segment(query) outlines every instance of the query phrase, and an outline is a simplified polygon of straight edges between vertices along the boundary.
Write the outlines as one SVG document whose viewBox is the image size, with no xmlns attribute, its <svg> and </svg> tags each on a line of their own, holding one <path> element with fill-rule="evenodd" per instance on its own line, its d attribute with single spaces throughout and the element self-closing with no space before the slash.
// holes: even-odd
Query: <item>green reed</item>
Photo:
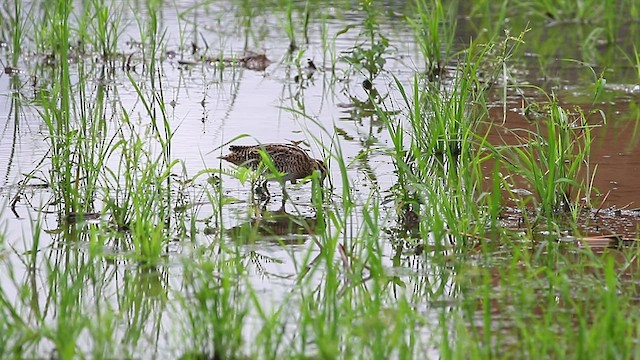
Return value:
<svg viewBox="0 0 640 360">
<path fill-rule="evenodd" d="M 559 22 L 594 22 L 600 24 L 604 22 L 609 22 L 612 16 L 615 16 L 618 6 L 625 7 L 631 5 L 626 1 L 617 2 L 615 1 L 603 1 L 605 2 L 591 0 L 575 3 L 564 0 L 544 0 L 539 2 L 521 1 L 514 2 L 515 7 L 519 10 L 523 11 L 523 15 L 530 16 L 534 16 L 543 19 L 547 19 Z"/>
<path fill-rule="evenodd" d="M 23 8 L 24 4 L 20 2 L 13 2 L 13 15 L 8 19 L 9 33 L 11 41 L 11 50 L 12 54 L 11 59 L 11 66 L 17 68 L 22 54 L 25 40 L 25 36 L 29 30 L 28 25 L 27 18 L 31 13 L 25 14 Z"/>
<path fill-rule="evenodd" d="M 172 169 L 180 163 L 176 160 L 166 165 L 165 161 L 166 155 L 162 151 L 158 154 L 147 144 L 148 138 L 157 139 L 156 137 L 137 133 L 133 125 L 126 131 L 121 132 L 122 138 L 114 144 L 110 152 L 119 156 L 119 163 L 116 170 L 106 169 L 106 182 L 108 186 L 105 190 L 106 202 L 105 212 L 109 213 L 120 229 L 130 231 L 131 246 L 139 260 L 155 262 L 159 259 L 168 241 L 168 235 L 172 222 L 173 215 L 170 208 L 172 204 L 171 185 L 170 177 Z M 125 112 L 125 123 L 131 124 Z"/>
<path fill-rule="evenodd" d="M 148 81 L 140 82 L 132 73 L 128 73 L 129 80 L 149 121 L 150 131 L 138 131 L 139 124 L 130 118 L 126 110 L 122 108 L 123 127 L 116 145 L 111 152 L 120 157 L 118 172 L 110 172 L 110 183 L 115 186 L 114 196 L 108 196 L 108 210 L 112 213 L 120 228 L 130 230 L 132 248 L 139 260 L 156 262 L 164 251 L 172 228 L 174 214 L 171 209 L 175 200 L 172 195 L 173 185 L 171 171 L 180 162 L 171 158 L 172 131 L 165 104 L 161 77 L 157 62 L 160 56 L 160 47 L 166 33 L 159 28 L 158 22 L 159 2 L 147 2 L 148 18 L 144 21 L 138 17 L 142 45 L 142 71 Z M 147 140 L 152 140 L 152 144 L 147 144 Z M 122 176 L 126 180 L 121 182 Z"/>
<path fill-rule="evenodd" d="M 11 304 L 3 293 L 1 307 L 10 314 L 6 319 L 14 332 L 14 336 L 8 344 L 7 355 L 11 354 L 15 357 L 21 357 L 34 351 L 45 344 L 48 351 L 54 349 L 60 358 L 71 359 L 78 353 L 78 338 L 87 321 L 86 315 L 82 309 L 80 298 L 87 281 L 86 271 L 81 264 L 73 262 L 78 260 L 76 256 L 60 257 L 64 250 L 57 252 L 47 252 L 40 242 L 40 224 L 35 223 L 32 244 L 24 244 L 29 254 L 16 254 L 27 271 L 16 275 L 13 268 L 9 268 L 8 277 L 17 291 L 22 295 Z"/>
<path fill-rule="evenodd" d="M 640 52 L 639 52 L 637 47 L 635 45 L 634 47 L 634 55 L 635 63 L 634 65 L 636 69 L 637 73 L 638 81 L 640 81 Z"/>
<path fill-rule="evenodd" d="M 339 202 L 317 210 L 323 218 L 330 219 L 324 232 L 319 233 L 317 241 L 321 244 L 320 252 L 314 259 L 310 251 L 306 257 L 310 264 L 300 263 L 301 268 L 310 267 L 309 271 L 301 272 L 299 283 L 290 301 L 294 304 L 299 303 L 293 311 L 299 319 L 295 324 L 299 335 L 289 356 L 301 356 L 312 352 L 321 357 L 394 356 L 412 354 L 412 344 L 406 342 L 412 327 L 414 313 L 408 307 L 388 308 L 389 303 L 403 303 L 403 296 L 399 295 L 400 300 L 391 298 L 389 290 L 395 286 L 391 276 L 386 276 L 383 264 L 379 204 L 379 197 L 373 193 L 360 216 L 355 213 L 348 214 L 348 220 L 357 219 L 358 225 L 340 220 L 344 215 Z M 285 302 L 281 308 L 285 315 L 290 315 Z M 322 279 L 319 284 L 312 278 L 322 273 Z M 341 185 L 350 189 L 349 184 Z M 310 342 L 315 346 L 309 347 Z"/>
<path fill-rule="evenodd" d="M 470 17 L 479 21 L 478 27 L 474 26 L 478 31 L 476 41 L 488 41 L 501 35 L 509 27 L 505 25 L 507 20 L 511 21 L 511 17 L 507 18 L 508 14 L 507 9 L 511 3 L 510 0 L 503 0 L 502 2 L 490 1 L 475 1 L 469 10 Z"/>
<path fill-rule="evenodd" d="M 358 72 L 365 77 L 369 84 L 372 84 L 375 79 L 383 72 L 386 62 L 385 54 L 389 46 L 389 40 L 380 29 L 379 22 L 380 10 L 374 2 L 370 0 L 365 0 L 361 2 L 362 10 L 366 16 L 359 36 L 364 39 L 356 45 L 346 54 L 340 58 L 349 64 Z M 336 37 L 348 31 L 350 28 L 349 26 L 337 33 Z"/>
<path fill-rule="evenodd" d="M 81 178 L 74 166 L 77 161 L 73 148 L 79 135 L 73 126 L 72 110 L 70 70 L 68 61 L 58 61 L 53 75 L 54 79 L 52 84 L 51 97 L 43 99 L 43 108 L 40 113 L 47 126 L 51 143 L 51 186 L 62 205 L 64 209 L 63 214 L 67 214 L 79 208 L 78 189 L 77 179 Z M 51 33 L 53 40 L 57 47 L 59 59 L 66 59 L 68 55 L 69 43 L 71 31 L 69 21 L 71 3 L 67 1 L 63 1 L 58 3 L 51 13 L 49 21 L 44 23 Z"/>
<path fill-rule="evenodd" d="M 243 331 L 248 313 L 252 290 L 246 287 L 245 270 L 245 263 L 249 260 L 240 253 L 241 248 L 220 248 L 220 252 L 216 255 L 211 248 L 208 259 L 202 258 L 193 263 L 185 263 L 186 287 L 187 296 L 182 299 L 181 306 L 177 311 L 181 313 L 186 313 L 185 334 L 186 348 L 190 350 L 185 354 L 187 358 L 197 359 L 203 356 L 227 358 L 235 358 L 242 355 L 246 348 L 243 335 Z M 219 247 L 227 247 L 220 243 Z"/>
<path fill-rule="evenodd" d="M 486 54 L 486 49 L 477 53 L 469 49 L 467 61 L 461 66 L 453 84 L 450 89 L 415 78 L 410 92 L 396 79 L 396 84 L 401 95 L 407 119 L 393 119 L 378 108 L 378 113 L 385 122 L 394 146 L 392 156 L 398 177 L 398 205 L 406 210 L 406 206 L 425 208 L 420 213 L 429 225 L 429 229 L 420 229 L 436 234 L 436 239 L 444 239 L 449 231 L 455 234 L 464 234 L 476 226 L 483 227 L 477 202 L 482 190 L 481 182 L 482 174 L 480 167 L 487 157 L 479 151 L 485 141 L 478 127 L 486 117 L 486 111 L 477 104 L 483 104 L 484 90 L 475 76 L 478 64 Z"/>
<path fill-rule="evenodd" d="M 107 89 L 104 83 L 98 83 L 95 88 L 87 85 L 87 81 L 91 76 L 93 67 L 81 61 L 73 68 L 77 80 L 71 81 L 71 70 L 67 57 L 72 56 L 82 56 L 77 53 L 69 53 L 71 36 L 79 31 L 69 23 L 70 11 L 70 3 L 60 2 L 42 21 L 42 30 L 51 33 L 56 41 L 55 50 L 61 49 L 52 59 L 56 64 L 52 70 L 43 69 L 39 76 L 43 78 L 43 82 L 51 81 L 50 90 L 39 97 L 41 106 L 40 114 L 48 130 L 48 138 L 51 143 L 51 183 L 57 202 L 62 209 L 61 216 L 65 219 L 69 214 L 82 218 L 84 213 L 94 211 L 94 204 L 109 143 L 105 118 L 105 105 L 104 100 Z M 37 43 L 37 48 L 46 48 L 47 42 Z M 94 101 L 85 101 L 91 97 Z"/>
<path fill-rule="evenodd" d="M 116 53 L 118 42 L 121 38 L 122 18 L 124 11 L 113 4 L 108 5 L 99 0 L 94 0 L 88 9 L 93 12 L 87 21 L 90 23 L 86 25 L 86 29 L 92 31 L 82 34 L 86 37 L 79 36 L 82 39 L 86 38 L 87 42 L 92 42 L 94 49 L 100 53 L 104 62 L 114 61 Z M 93 17 L 94 21 L 90 21 Z M 80 28 L 85 29 L 85 27 Z"/>
<path fill-rule="evenodd" d="M 293 5 L 291 1 L 286 1 L 286 12 L 285 14 L 286 18 L 283 24 L 283 28 L 289 40 L 289 50 L 292 54 L 298 47 L 296 39 L 296 27 L 294 23 L 294 16 L 293 11 L 294 13 Z"/>
<path fill-rule="evenodd" d="M 338 56 L 335 44 L 335 41 L 338 35 L 331 34 L 328 26 L 326 18 L 321 18 L 321 24 L 320 33 L 322 53 L 322 67 L 330 69 L 332 75 L 334 74 Z M 336 78 L 332 76 L 331 79 Z"/>
<path fill-rule="evenodd" d="M 414 30 L 415 38 L 425 62 L 425 71 L 432 76 L 439 76 L 444 67 L 448 61 L 453 47 L 453 38 L 455 33 L 456 21 L 453 15 L 452 8 L 445 8 L 440 0 L 417 0 L 415 3 L 415 17 L 408 17 L 407 20 Z"/>
<path fill-rule="evenodd" d="M 163 41 L 155 20 L 157 11 L 150 3 L 150 17 L 152 21 L 142 31 L 145 44 L 143 56 L 145 63 L 144 69 L 152 74 L 148 93 L 130 76 L 131 82 L 151 120 L 153 134 L 141 134 L 128 118 L 126 112 L 121 113 L 127 126 L 111 128 L 106 121 L 107 105 L 104 100 L 108 93 L 116 89 L 99 81 L 94 88 L 88 85 L 93 68 L 80 61 L 73 69 L 78 79 L 72 83 L 69 62 L 58 60 L 53 72 L 54 78 L 49 97 L 43 97 L 40 113 L 47 127 L 51 144 L 51 182 L 57 202 L 62 209 L 61 218 L 72 217 L 82 219 L 87 212 L 95 211 L 96 199 L 104 195 L 105 206 L 103 213 L 111 214 L 119 229 L 131 231 L 130 245 L 140 260 L 156 260 L 163 253 L 167 240 L 167 228 L 171 226 L 169 208 L 172 201 L 170 170 L 175 164 L 170 155 L 171 131 L 164 106 L 161 85 L 155 82 L 157 68 L 155 60 L 158 56 L 157 40 Z M 49 20 L 49 31 L 56 37 L 60 59 L 66 59 L 74 31 L 69 23 L 70 3 L 61 2 Z M 94 24 L 98 27 L 100 40 L 99 48 L 103 55 L 113 52 L 117 38 L 116 23 L 109 23 L 109 9 L 95 4 L 95 10 L 98 14 Z M 158 156 L 145 143 L 147 137 L 155 138 L 160 144 L 161 151 Z M 107 164 L 114 160 L 121 165 L 114 173 Z M 147 59 L 144 55 L 148 51 L 152 54 Z"/>
<path fill-rule="evenodd" d="M 591 140 L 591 128 L 582 112 L 571 114 L 560 106 L 554 98 L 549 104 L 547 121 L 543 123 L 539 121 L 535 122 L 535 131 L 524 131 L 527 135 L 523 137 L 520 144 L 503 149 L 500 155 L 510 172 L 519 176 L 532 187 L 539 201 L 540 212 L 550 220 L 559 211 L 569 212 L 580 204 L 580 198 L 588 188 L 588 181 L 592 178 L 590 173 L 583 174 L 583 169 L 588 168 Z M 579 180 L 583 175 L 585 180 Z"/>
<path fill-rule="evenodd" d="M 578 357 L 596 353 L 614 357 L 627 357 L 638 352 L 638 346 L 628 341 L 638 325 L 640 319 L 630 311 L 631 294 L 624 293 L 623 289 L 629 289 L 629 284 L 620 278 L 621 264 L 618 259 L 622 256 L 632 257 L 637 250 L 628 252 L 608 251 L 603 254 L 594 254 L 588 249 L 577 250 L 573 255 L 564 251 L 550 251 L 553 261 L 533 257 L 533 249 L 514 245 L 509 252 L 510 256 L 506 262 L 487 264 L 485 268 L 467 267 L 460 285 L 460 313 L 451 315 L 458 324 L 452 349 L 453 357 L 487 358 L 509 354 L 520 357 Z M 483 323 L 481 327 L 470 325 L 477 322 L 481 314 Z M 572 335 L 565 334 L 567 328 L 572 329 Z"/>
</svg>

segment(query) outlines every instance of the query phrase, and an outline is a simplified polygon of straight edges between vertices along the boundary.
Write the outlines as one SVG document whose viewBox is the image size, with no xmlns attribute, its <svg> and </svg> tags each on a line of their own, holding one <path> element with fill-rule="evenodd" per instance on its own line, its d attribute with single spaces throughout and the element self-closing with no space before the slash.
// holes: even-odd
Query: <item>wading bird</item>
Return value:
<svg viewBox="0 0 640 360">
<path fill-rule="evenodd" d="M 285 189 L 285 182 L 290 181 L 293 185 L 300 179 L 310 176 L 316 171 L 320 171 L 320 181 L 322 182 L 327 174 L 327 170 L 322 160 L 311 158 L 305 150 L 293 144 L 262 144 L 258 145 L 234 145 L 230 146 L 230 153 L 219 158 L 239 166 L 255 169 L 261 167 L 266 170 L 262 175 L 270 175 L 269 166 L 264 164 L 262 152 L 270 158 L 273 166 L 281 175 L 267 178 L 260 186 L 256 188 L 256 192 L 268 196 L 269 194 L 266 185 L 268 181 L 277 181 L 281 184 L 283 193 L 283 206 L 287 196 Z"/>
</svg>

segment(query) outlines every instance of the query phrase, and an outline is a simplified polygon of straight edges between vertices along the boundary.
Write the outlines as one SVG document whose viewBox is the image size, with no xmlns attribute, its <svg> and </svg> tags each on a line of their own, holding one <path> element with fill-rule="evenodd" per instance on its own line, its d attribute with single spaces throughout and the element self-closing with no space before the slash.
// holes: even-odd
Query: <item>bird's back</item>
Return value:
<svg viewBox="0 0 640 360">
<path fill-rule="evenodd" d="M 230 153 L 221 157 L 220 158 L 236 165 L 244 165 L 253 167 L 257 167 L 257 163 L 262 159 L 258 151 L 259 146 L 251 145 L 243 146 L 245 145 L 234 145 L 230 147 Z"/>
<path fill-rule="evenodd" d="M 225 160 L 237 165 L 254 168 L 257 168 L 262 160 L 259 149 L 265 151 L 270 157 L 278 171 L 287 174 L 283 178 L 285 181 L 298 179 L 310 175 L 316 167 L 315 160 L 311 158 L 305 150 L 293 144 L 263 144 L 261 145 L 234 145 L 230 146 L 231 153 L 221 157 L 221 159 Z"/>
</svg>

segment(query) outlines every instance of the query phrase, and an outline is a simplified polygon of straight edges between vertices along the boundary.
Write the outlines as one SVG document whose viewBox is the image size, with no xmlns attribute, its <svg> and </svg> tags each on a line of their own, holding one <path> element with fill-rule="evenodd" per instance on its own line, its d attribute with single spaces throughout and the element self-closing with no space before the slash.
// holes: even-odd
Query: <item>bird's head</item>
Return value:
<svg viewBox="0 0 640 360">
<path fill-rule="evenodd" d="M 314 171 L 316 171 L 316 170 L 320 172 L 320 182 L 322 183 L 327 176 L 328 175 L 328 171 L 324 162 L 318 159 L 314 159 L 315 162 L 314 167 Z"/>
</svg>

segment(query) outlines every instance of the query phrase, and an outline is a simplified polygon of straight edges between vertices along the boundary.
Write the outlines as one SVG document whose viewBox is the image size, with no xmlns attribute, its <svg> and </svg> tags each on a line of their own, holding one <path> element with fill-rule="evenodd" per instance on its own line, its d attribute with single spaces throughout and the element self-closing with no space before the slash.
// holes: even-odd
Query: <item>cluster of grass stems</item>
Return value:
<svg viewBox="0 0 640 360">
<path fill-rule="evenodd" d="M 579 231 L 576 224 L 583 210 L 589 210 L 593 171 L 589 161 L 592 125 L 582 110 L 566 110 L 552 93 L 543 105 L 543 117 L 529 129 L 509 129 L 518 143 L 490 142 L 492 130 L 503 125 L 491 122 L 486 108 L 489 95 L 517 89 L 508 70 L 525 39 L 526 30 L 514 37 L 492 34 L 492 38 L 454 52 L 455 16 L 440 0 L 418 0 L 408 20 L 425 63 L 408 84 L 386 70 L 386 51 L 391 47 L 378 22 L 382 12 L 372 1 L 361 2 L 364 17 L 359 44 L 341 58 L 372 87 L 378 78 L 391 79 L 397 97 L 383 102 L 370 91 L 370 104 L 392 142 L 388 155 L 396 170 L 397 182 L 390 191 L 393 206 L 389 207 L 380 188 L 358 198 L 338 139 L 331 129 L 308 137 L 324 151 L 340 186 L 337 194 L 315 185 L 310 199 L 315 209 L 315 227 L 309 230 L 310 246 L 294 248 L 279 243 L 295 271 L 279 299 L 268 299 L 257 286 L 256 277 L 270 278 L 263 266 L 277 261 L 255 249 L 247 231 L 229 237 L 224 225 L 233 201 L 224 192 L 219 169 L 206 169 L 191 178 L 172 154 L 173 123 L 167 110 L 159 60 L 166 36 L 158 16 L 162 2 L 147 1 L 145 17 L 136 18 L 143 47 L 140 71 L 123 76 L 137 98 L 136 109 L 128 109 L 118 100 L 118 88 L 108 78 L 118 43 L 123 9 L 94 0 L 87 3 L 84 15 L 72 26 L 72 1 L 45 4 L 46 9 L 28 9 L 32 32 L 40 50 L 55 51 L 55 66 L 35 69 L 49 88 L 36 99 L 50 149 L 44 167 L 52 196 L 41 209 L 55 208 L 60 230 L 51 234 L 56 245 L 42 245 L 44 212 L 36 212 L 32 237 L 24 239 L 23 252 L 0 253 L 5 281 L 0 289 L 0 355 L 4 358 L 51 356 L 64 359 L 157 356 L 228 359 L 243 358 L 480 358 L 639 357 L 640 350 L 635 339 L 640 319 L 633 310 L 638 296 L 635 286 L 637 248 L 597 254 L 557 242 L 561 230 Z M 282 28 L 293 49 L 303 45 L 295 31 L 302 27 L 306 44 L 311 10 L 320 6 L 309 0 L 299 12 L 303 21 L 296 20 L 296 4 L 284 1 Z M 520 3 L 521 8 L 556 19 L 565 16 L 591 22 L 593 14 L 559 1 L 536 4 Z M 27 27 L 21 1 L 15 1 L 11 26 L 13 66 L 17 66 Z M 68 58 L 73 38 L 96 50 L 105 61 L 100 63 L 58 61 Z M 510 205 L 520 210 L 525 221 L 516 232 L 501 226 L 501 218 Z M 615 41 L 615 4 L 605 1 L 601 15 L 611 41 Z M 412 212 L 419 216 L 411 237 L 401 236 L 392 225 Z M 192 243 L 190 254 L 165 260 L 173 238 Z M 200 183 L 206 206 L 190 197 L 188 183 Z M 213 231 L 204 235 L 199 228 L 205 206 Z M 332 68 L 338 60 L 323 27 L 324 53 L 332 55 Z M 81 220 L 98 212 L 103 222 L 97 226 Z M 448 79 L 439 78 L 446 64 L 457 64 Z M 530 188 L 531 196 L 519 198 L 513 189 Z M 476 11 L 494 8 L 486 2 L 477 4 Z M 407 253 L 411 248 L 422 249 L 417 256 Z M 38 10 L 47 14 L 36 24 Z"/>
</svg>

